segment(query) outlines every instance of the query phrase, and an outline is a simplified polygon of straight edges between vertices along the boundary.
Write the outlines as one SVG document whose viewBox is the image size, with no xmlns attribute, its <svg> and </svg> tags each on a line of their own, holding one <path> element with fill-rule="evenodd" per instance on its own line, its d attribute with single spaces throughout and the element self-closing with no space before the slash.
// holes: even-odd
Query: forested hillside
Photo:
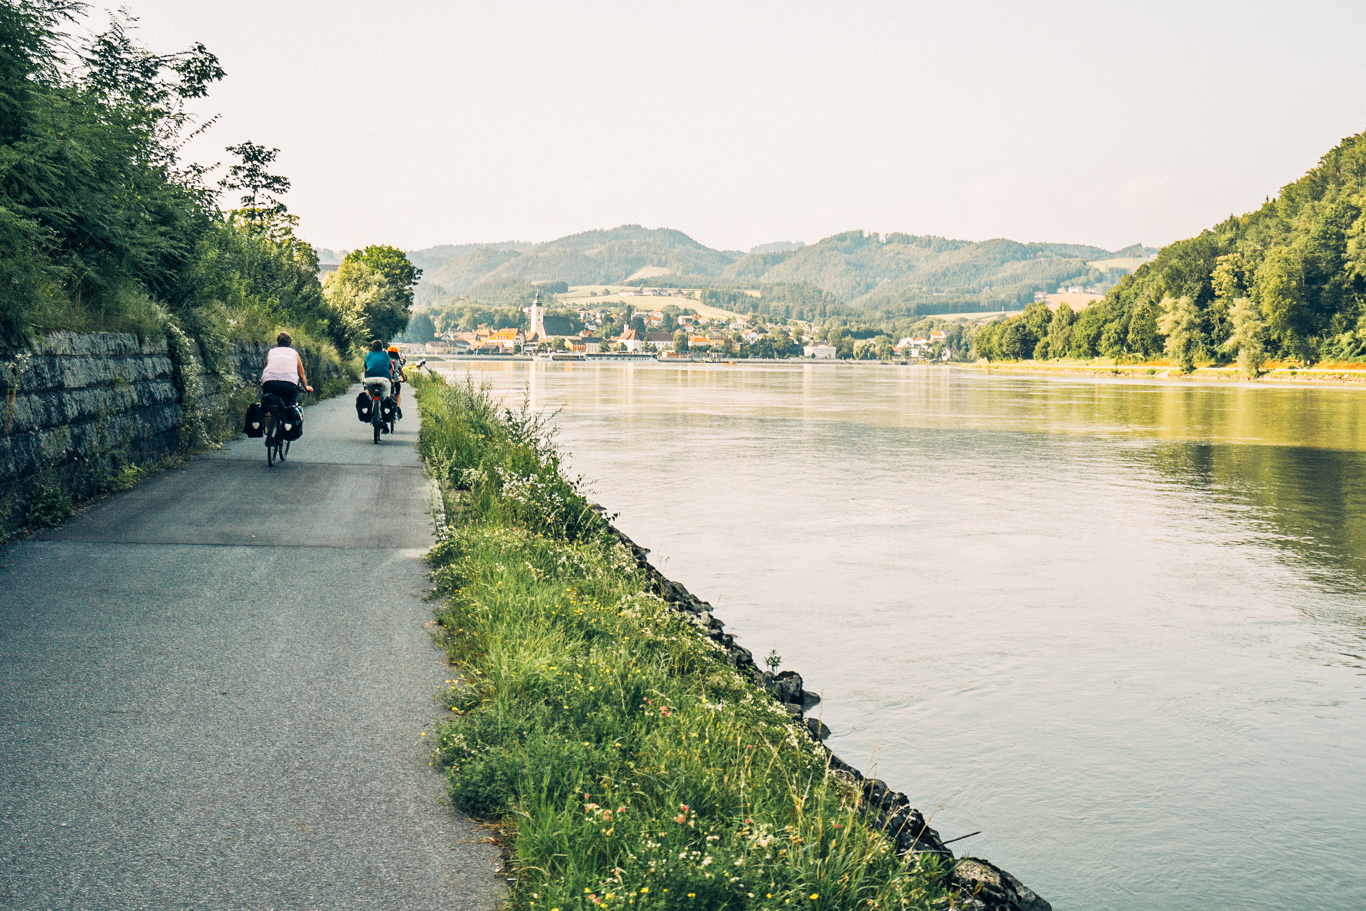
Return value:
<svg viewBox="0 0 1366 911">
<path fill-rule="evenodd" d="M 1127 256 L 1140 258 L 1151 252 L 1139 245 L 1117 253 L 1087 246 L 1055 244 L 1024 244 L 1002 239 L 974 242 L 927 236 L 846 232 L 808 246 L 785 243 L 764 246 L 784 248 L 746 255 L 710 249 L 677 231 L 625 226 L 614 229 L 588 232 L 533 246 L 510 244 L 431 248 L 410 255 L 427 270 L 427 283 L 418 300 L 439 305 L 458 295 L 486 304 L 506 303 L 482 296 L 475 288 L 504 288 L 496 282 L 514 279 L 530 284 L 559 280 L 571 285 L 626 283 L 639 270 L 652 267 L 637 283 L 709 289 L 709 298 L 722 307 L 728 300 L 751 309 L 760 306 L 747 296 L 729 293 L 743 289 L 760 289 L 764 312 L 817 319 L 838 313 L 872 312 L 897 316 L 965 310 L 1015 309 L 1032 300 L 1036 291 L 1054 291 L 1062 283 L 1109 286 L 1127 273 L 1093 268 L 1087 263 Z"/>
<path fill-rule="evenodd" d="M 1322 158 L 1315 168 L 1256 211 L 1229 219 L 1191 239 L 1171 244 L 1080 315 L 1061 308 L 1057 315 L 1037 310 L 985 327 L 974 340 L 978 354 L 994 359 L 1079 357 L 1170 358 L 1186 371 L 1200 363 L 1220 363 L 1236 359 L 1245 372 L 1255 375 L 1267 357 L 1301 361 L 1357 361 L 1366 357 L 1366 132 L 1348 138 Z"/>
<path fill-rule="evenodd" d="M 867 233 L 854 230 L 796 250 L 745 256 L 723 271 L 722 278 L 761 284 L 800 283 L 818 288 L 858 310 L 940 312 L 956 309 L 1013 309 L 1033 299 L 1034 291 L 1054 291 L 1059 284 L 1070 282 L 1084 284 L 1118 280 L 1119 274 L 1109 276 L 1086 263 L 1120 255 L 1094 247 L 1054 244 L 1024 244 L 1004 239 L 970 242 L 940 237 Z"/>
<path fill-rule="evenodd" d="M 448 294 L 461 294 L 477 284 L 513 277 L 527 282 L 564 281 L 571 285 L 621 282 L 640 269 L 653 266 L 669 270 L 673 274 L 715 276 L 736 257 L 701 245 L 681 232 L 669 229 L 647 229 L 634 224 L 611 229 L 590 231 L 535 245 L 495 244 L 454 248 L 454 255 L 443 255 L 441 247 L 414 252 L 414 261 L 430 263 L 426 281 Z"/>
</svg>

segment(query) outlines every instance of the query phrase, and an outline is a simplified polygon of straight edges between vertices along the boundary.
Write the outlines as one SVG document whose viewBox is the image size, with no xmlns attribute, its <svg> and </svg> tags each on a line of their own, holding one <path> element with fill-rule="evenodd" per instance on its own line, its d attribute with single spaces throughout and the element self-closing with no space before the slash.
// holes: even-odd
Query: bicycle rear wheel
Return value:
<svg viewBox="0 0 1366 911">
<path fill-rule="evenodd" d="M 380 443 L 383 424 L 382 420 L 377 413 L 372 419 L 373 437 L 373 441 L 376 445 Z M 378 405 L 376 405 L 376 410 L 378 410 Z"/>
</svg>

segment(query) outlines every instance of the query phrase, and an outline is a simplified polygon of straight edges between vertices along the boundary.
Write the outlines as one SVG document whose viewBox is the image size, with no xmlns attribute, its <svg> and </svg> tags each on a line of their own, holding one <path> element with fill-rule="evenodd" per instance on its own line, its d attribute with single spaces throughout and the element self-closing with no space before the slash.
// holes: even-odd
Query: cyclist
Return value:
<svg viewBox="0 0 1366 911">
<path fill-rule="evenodd" d="M 263 393 L 278 396 L 288 408 L 296 405 L 300 389 L 310 392 L 314 390 L 307 382 L 305 370 L 299 353 L 291 347 L 292 339 L 288 333 L 281 331 L 277 337 L 277 346 L 267 351 L 266 362 L 260 379 Z"/>
<path fill-rule="evenodd" d="M 381 340 L 376 339 L 371 342 L 370 349 L 365 359 L 363 384 L 368 391 L 376 386 L 379 390 L 381 399 L 388 398 L 392 386 L 391 377 L 391 363 L 388 355 Z"/>
<path fill-rule="evenodd" d="M 395 419 L 402 419 L 401 400 L 401 387 L 406 378 L 403 369 L 404 360 L 401 355 L 397 346 L 392 345 L 387 349 L 390 360 L 390 373 L 392 385 L 392 394 L 395 404 Z"/>
</svg>

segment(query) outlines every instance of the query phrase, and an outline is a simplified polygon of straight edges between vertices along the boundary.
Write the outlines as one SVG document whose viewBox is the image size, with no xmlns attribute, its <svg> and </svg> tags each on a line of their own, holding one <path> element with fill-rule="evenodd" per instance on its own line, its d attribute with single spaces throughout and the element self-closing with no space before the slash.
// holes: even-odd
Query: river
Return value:
<svg viewBox="0 0 1366 911">
<path fill-rule="evenodd" d="M 442 368 L 489 384 L 511 403 L 553 412 L 571 467 L 663 571 L 704 598 L 757 659 L 774 650 L 824 698 L 818 708 L 839 756 L 907 793 L 946 839 L 981 830 L 954 849 L 993 860 L 1062 909 L 1366 909 L 1366 441 L 1366 390 L 1019 376 L 943 368 L 821 364 L 758 366 L 493 362 Z"/>
</svg>

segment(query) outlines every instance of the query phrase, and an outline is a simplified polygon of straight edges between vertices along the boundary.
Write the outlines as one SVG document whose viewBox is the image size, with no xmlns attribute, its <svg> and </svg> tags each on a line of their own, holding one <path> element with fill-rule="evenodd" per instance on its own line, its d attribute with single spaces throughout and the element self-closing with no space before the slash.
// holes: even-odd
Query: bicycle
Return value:
<svg viewBox="0 0 1366 911">
<path fill-rule="evenodd" d="M 394 432 L 396 420 L 396 409 L 392 397 L 384 396 L 380 391 L 380 385 L 366 385 L 366 392 L 370 398 L 370 421 L 373 432 L 373 442 L 379 445 L 382 434 Z"/>
<path fill-rule="evenodd" d="M 272 467 L 277 459 L 282 463 L 286 460 L 291 442 L 283 436 L 284 415 L 285 405 L 277 396 L 267 395 L 263 397 L 263 405 L 267 414 L 264 438 L 268 465 Z"/>
</svg>

